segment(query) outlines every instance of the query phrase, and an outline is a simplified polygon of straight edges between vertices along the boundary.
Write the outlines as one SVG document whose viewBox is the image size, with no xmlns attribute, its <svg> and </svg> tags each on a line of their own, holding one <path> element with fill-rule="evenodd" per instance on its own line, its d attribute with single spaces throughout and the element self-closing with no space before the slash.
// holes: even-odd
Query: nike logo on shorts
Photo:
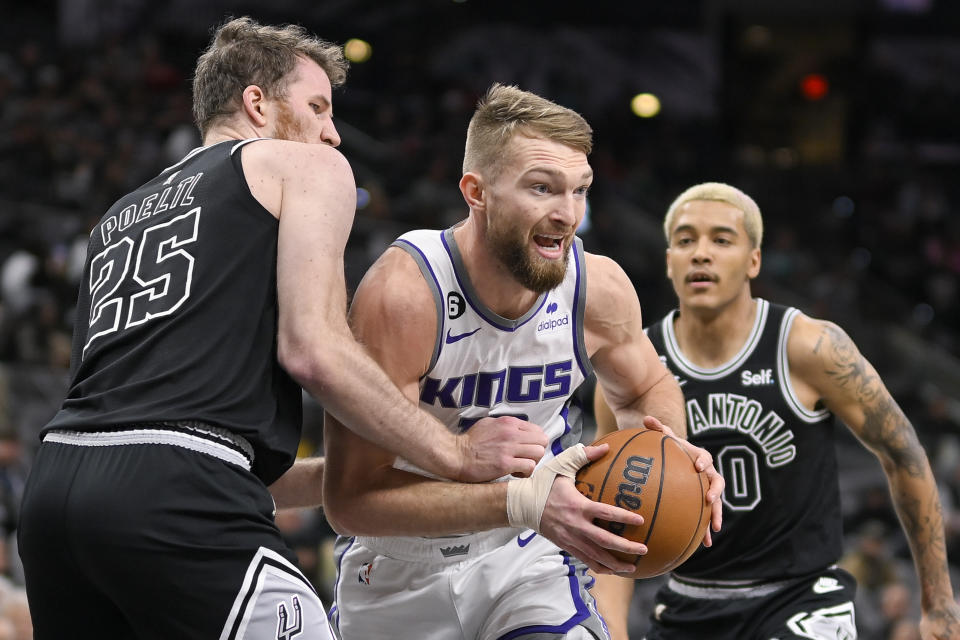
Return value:
<svg viewBox="0 0 960 640">
<path fill-rule="evenodd" d="M 463 339 L 468 337 L 474 334 L 479 331 L 483 327 L 479 327 L 473 331 L 455 335 L 451 335 L 451 331 L 449 328 L 445 340 L 446 344 L 452 344 Z"/>
<path fill-rule="evenodd" d="M 843 585 L 839 584 L 837 579 L 830 577 L 820 577 L 812 588 L 815 593 L 822 594 L 844 589 Z"/>
<path fill-rule="evenodd" d="M 526 546 L 537 534 L 536 532 L 532 532 L 530 535 L 525 538 L 518 536 L 517 539 L 518 544 L 521 548 Z"/>
</svg>

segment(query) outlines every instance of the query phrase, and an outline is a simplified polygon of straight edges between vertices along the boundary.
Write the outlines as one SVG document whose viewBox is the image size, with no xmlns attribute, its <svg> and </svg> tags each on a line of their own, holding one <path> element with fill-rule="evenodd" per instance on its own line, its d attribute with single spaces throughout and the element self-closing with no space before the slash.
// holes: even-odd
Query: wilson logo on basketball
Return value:
<svg viewBox="0 0 960 640">
<path fill-rule="evenodd" d="M 634 578 L 647 578 L 671 571 L 689 557 L 700 545 L 709 522 L 711 511 L 704 498 L 709 484 L 704 474 L 697 472 L 692 458 L 682 442 L 659 431 L 640 428 L 622 428 L 595 441 L 595 445 L 608 444 L 610 450 L 576 472 L 576 488 L 592 500 L 639 514 L 644 520 L 640 525 L 625 525 L 612 521 L 597 519 L 597 525 L 647 547 L 647 552 L 638 555 L 610 550 L 615 557 L 635 565 L 636 570 L 628 575 Z"/>
<path fill-rule="evenodd" d="M 654 457 L 630 456 L 627 460 L 622 470 L 622 477 L 624 481 L 619 484 L 617 493 L 614 499 L 614 505 L 632 511 L 639 511 L 642 504 L 641 494 L 649 476 L 650 471 L 654 463 Z M 621 535 L 625 529 L 625 525 L 617 522 L 611 522 L 609 528 L 611 532 Z"/>
</svg>

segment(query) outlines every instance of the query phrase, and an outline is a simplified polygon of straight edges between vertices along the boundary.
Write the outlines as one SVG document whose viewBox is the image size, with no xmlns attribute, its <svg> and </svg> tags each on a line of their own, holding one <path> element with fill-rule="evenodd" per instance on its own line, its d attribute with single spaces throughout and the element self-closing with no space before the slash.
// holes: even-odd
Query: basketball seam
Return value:
<svg viewBox="0 0 960 640">
<path fill-rule="evenodd" d="M 603 481 L 600 486 L 600 490 L 597 495 L 597 501 L 602 503 L 602 499 L 609 476 L 614 468 L 614 466 L 622 452 L 633 439 L 635 439 L 644 433 L 648 433 L 648 430 L 643 430 L 631 437 L 621 445 L 610 464 L 608 466 Z"/>
<path fill-rule="evenodd" d="M 699 544 L 697 537 L 699 530 L 699 524 L 694 530 L 690 540 L 686 546 L 684 552 L 679 557 L 689 556 L 691 553 L 691 547 Z M 698 471 L 698 478 L 701 489 L 701 493 L 705 493 L 706 491 L 704 476 Z M 702 518 L 705 507 L 704 500 L 700 500 L 700 511 L 698 517 L 698 524 Z M 691 462 L 694 462 L 692 457 L 688 452 L 684 450 Z M 685 557 L 684 562 L 687 561 Z"/>
<path fill-rule="evenodd" d="M 653 512 L 651 515 L 651 519 L 644 542 L 645 546 L 651 538 L 655 526 L 662 497 L 665 475 L 666 477 L 666 466 L 665 441 L 670 437 L 663 435 L 660 442 L 661 454 L 661 459 L 659 485 Z"/>
</svg>

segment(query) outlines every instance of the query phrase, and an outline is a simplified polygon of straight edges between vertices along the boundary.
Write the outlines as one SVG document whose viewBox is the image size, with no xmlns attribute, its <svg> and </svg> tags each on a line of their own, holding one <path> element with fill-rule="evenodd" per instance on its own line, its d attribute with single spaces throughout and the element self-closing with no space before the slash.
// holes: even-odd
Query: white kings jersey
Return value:
<svg viewBox="0 0 960 640">
<path fill-rule="evenodd" d="M 418 230 L 404 234 L 391 245 L 407 251 L 414 258 L 433 293 L 437 316 L 437 333 L 429 369 L 420 381 L 420 407 L 440 419 L 453 433 L 462 433 L 485 416 L 515 416 L 541 426 L 550 441 L 542 463 L 581 440 L 580 408 L 570 405 L 571 396 L 592 370 L 584 345 L 583 326 L 586 290 L 584 256 L 580 239 L 576 237 L 569 254 L 566 276 L 558 287 L 540 296 L 530 310 L 516 320 L 501 317 L 485 306 L 480 300 L 466 270 L 451 230 Z M 429 476 L 402 459 L 394 466 Z"/>
</svg>

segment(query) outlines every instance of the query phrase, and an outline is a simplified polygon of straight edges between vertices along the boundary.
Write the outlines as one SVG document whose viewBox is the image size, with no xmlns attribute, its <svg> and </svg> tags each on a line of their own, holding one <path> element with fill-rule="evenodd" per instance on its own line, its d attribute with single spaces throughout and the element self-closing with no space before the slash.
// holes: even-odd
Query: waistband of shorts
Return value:
<svg viewBox="0 0 960 640">
<path fill-rule="evenodd" d="M 492 530 L 456 536 L 432 538 L 426 537 L 381 537 L 357 536 L 355 542 L 380 555 L 403 561 L 449 564 L 460 562 L 482 555 L 505 545 L 511 540 L 526 534 L 533 536 L 533 531 L 516 528 L 501 528 Z"/>
<path fill-rule="evenodd" d="M 177 446 L 208 455 L 243 468 L 250 472 L 254 458 L 254 449 L 248 440 L 223 428 L 196 421 L 164 421 L 121 425 L 97 431 L 78 431 L 66 429 L 53 429 L 44 434 L 43 441 L 79 446 L 94 447 L 151 444 Z"/>
<path fill-rule="evenodd" d="M 678 576 L 673 573 L 666 583 L 667 588 L 674 592 L 691 598 L 717 600 L 765 597 L 771 595 L 792 584 L 796 584 L 797 578 L 776 581 L 762 580 L 712 581 L 692 579 Z"/>
</svg>

